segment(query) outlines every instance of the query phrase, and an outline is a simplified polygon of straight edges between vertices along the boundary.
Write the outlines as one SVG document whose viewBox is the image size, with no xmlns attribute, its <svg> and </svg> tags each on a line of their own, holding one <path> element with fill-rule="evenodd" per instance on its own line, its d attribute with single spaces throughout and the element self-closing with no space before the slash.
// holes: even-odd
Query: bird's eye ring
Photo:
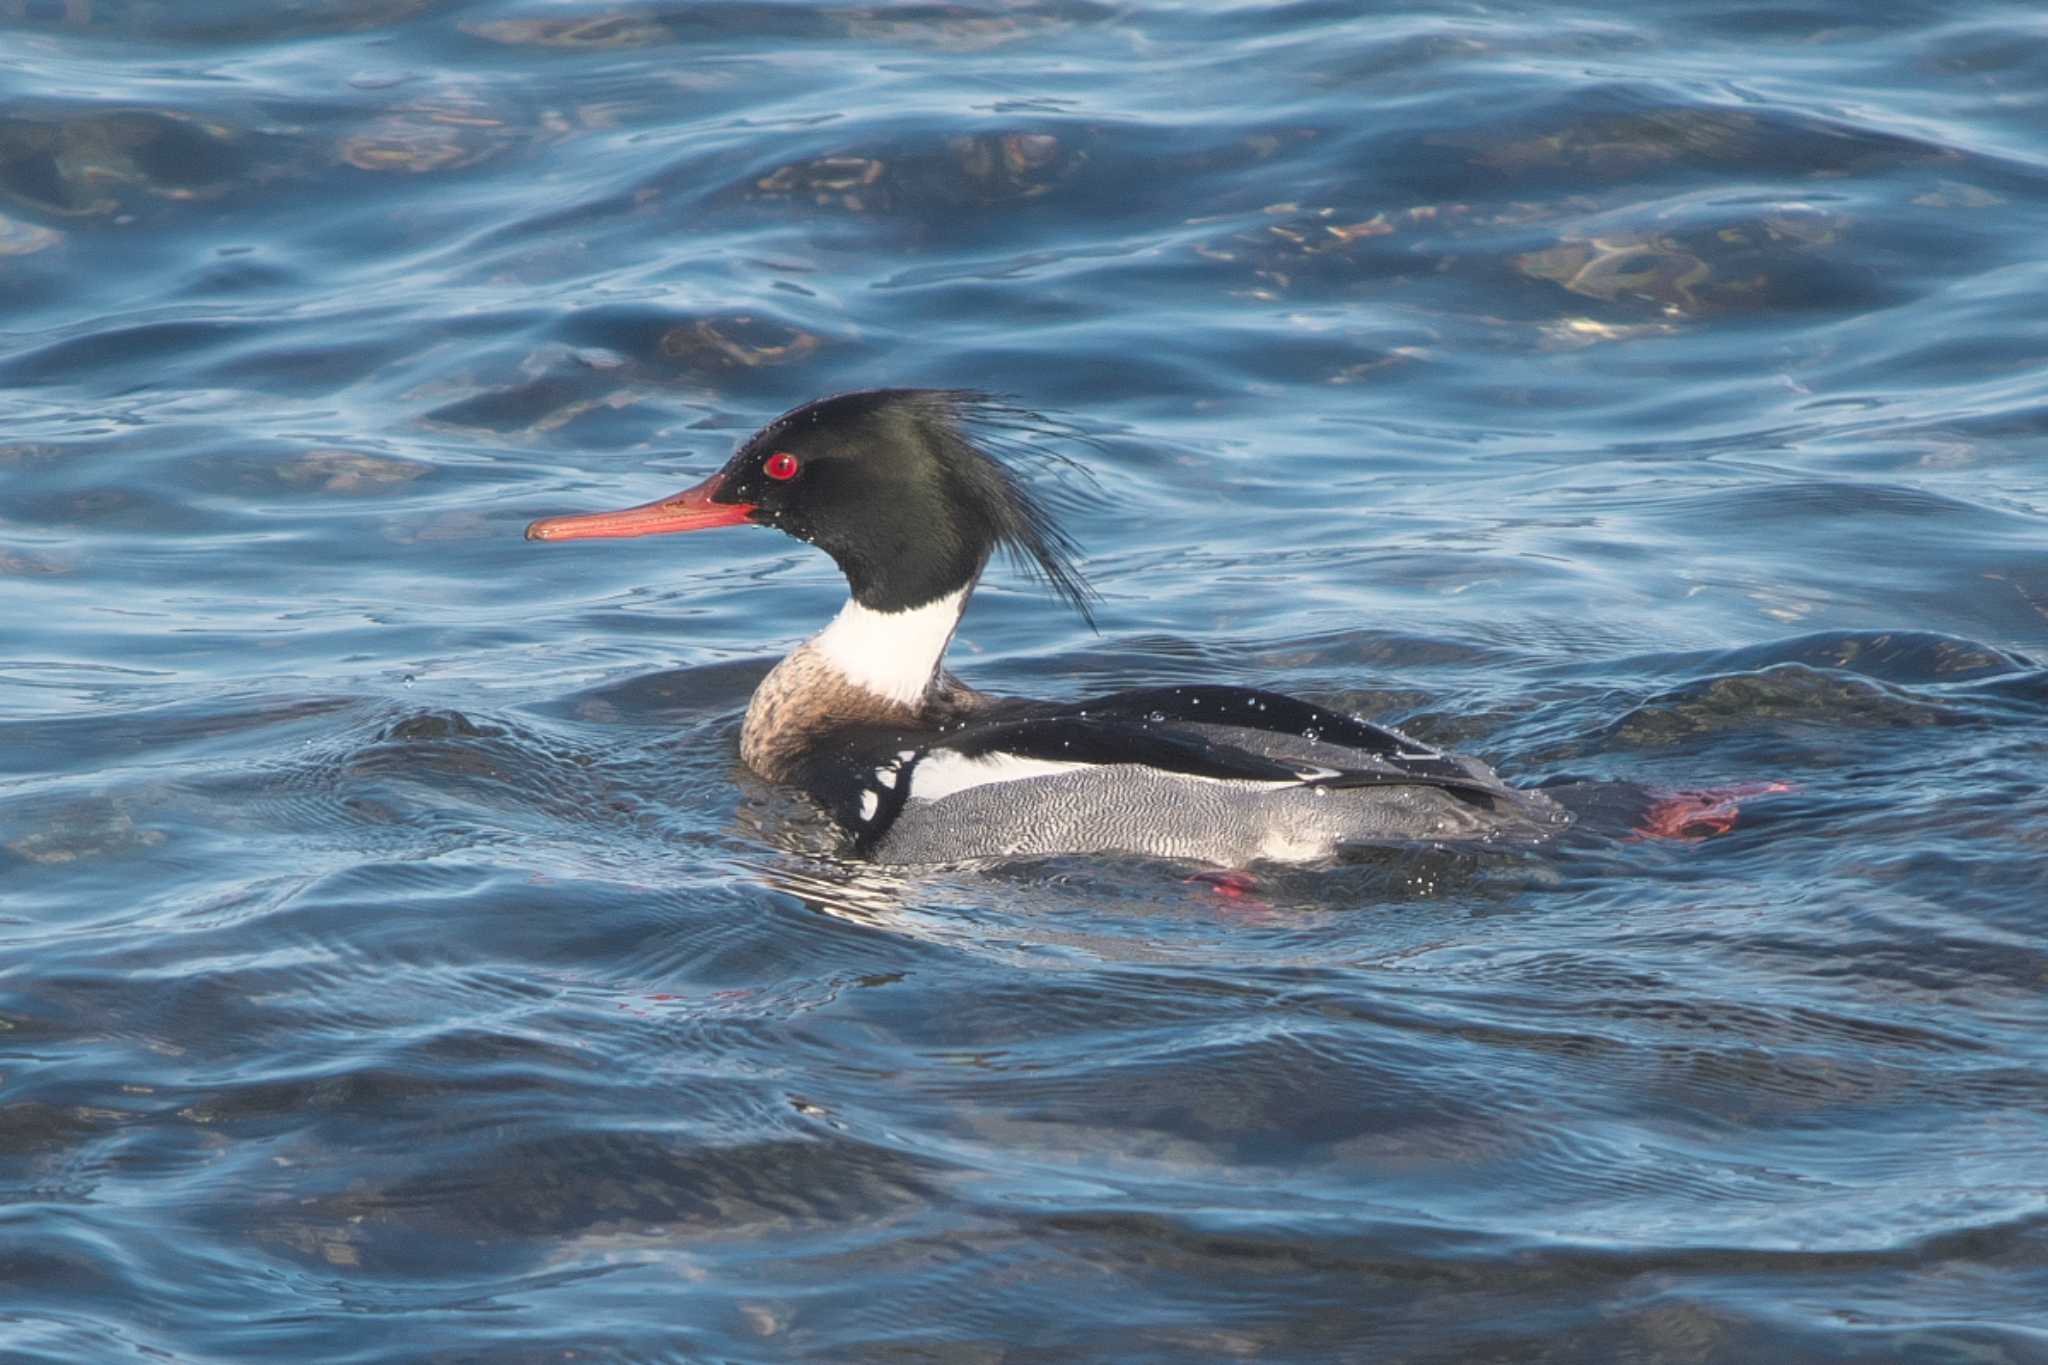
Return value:
<svg viewBox="0 0 2048 1365">
<path fill-rule="evenodd" d="M 795 455 L 785 452 L 776 452 L 768 457 L 763 466 L 763 471 L 769 478 L 780 481 L 786 481 L 795 477 L 800 468 L 800 462 Z"/>
</svg>

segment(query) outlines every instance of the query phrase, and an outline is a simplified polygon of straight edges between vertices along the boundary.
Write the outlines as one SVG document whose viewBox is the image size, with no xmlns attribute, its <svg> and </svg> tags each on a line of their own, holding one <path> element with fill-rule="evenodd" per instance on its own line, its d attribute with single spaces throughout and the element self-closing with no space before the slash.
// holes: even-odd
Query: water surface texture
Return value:
<svg viewBox="0 0 2048 1365">
<path fill-rule="evenodd" d="M 1350 5 L 1039 0 L 901 4 L 0 0 L 0 1354 L 19 1361 L 2044 1361 L 2048 1351 L 2048 415 L 2048 23 L 2037 4 Z M 1649 838 L 1588 826 L 1537 852 L 1382 851 L 1221 887 L 1178 865 L 1086 858 L 883 878 L 819 855 L 816 816 L 738 769 L 737 722 L 753 683 L 842 599 L 825 558 L 764 530 L 556 547 L 520 540 L 527 519 L 641 501 L 702 477 L 762 420 L 821 392 L 900 383 L 984 387 L 1065 416 L 1088 438 L 1041 465 L 1102 593 L 1099 635 L 1004 568 L 978 594 L 954 653 L 969 681 L 1046 697 L 1196 680 L 1276 686 L 1483 756 L 1516 780 L 1779 785 L 1726 818 Z"/>
</svg>

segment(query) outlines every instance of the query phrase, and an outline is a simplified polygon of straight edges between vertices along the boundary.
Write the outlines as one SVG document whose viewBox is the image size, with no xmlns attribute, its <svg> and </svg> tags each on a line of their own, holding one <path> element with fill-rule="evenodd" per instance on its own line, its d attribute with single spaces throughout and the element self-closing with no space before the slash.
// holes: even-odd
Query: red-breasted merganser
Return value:
<svg viewBox="0 0 2048 1365">
<path fill-rule="evenodd" d="M 1510 787 L 1481 762 L 1440 752 L 1399 733 L 1274 692 L 1218 685 L 1142 689 L 1071 704 L 1001 700 L 966 688 L 943 669 L 943 657 L 974 586 L 995 550 L 1009 551 L 1087 618 L 1091 593 L 1074 564 L 1075 548 L 1044 506 L 976 437 L 1020 415 L 987 395 L 955 390 L 887 389 L 845 393 L 796 407 L 747 440 L 717 474 L 678 494 L 627 510 L 536 520 L 525 533 L 532 540 L 632 537 L 742 524 L 769 526 L 824 549 L 845 573 L 851 597 L 835 619 L 776 666 L 754 692 L 742 729 L 740 756 L 761 777 L 807 790 L 845 831 L 853 853 L 891 864 L 1121 851 L 1224 865 L 1322 859 L 1344 845 L 1416 841 L 1532 841 L 1560 831 L 1572 817 L 1546 794 Z"/>
</svg>

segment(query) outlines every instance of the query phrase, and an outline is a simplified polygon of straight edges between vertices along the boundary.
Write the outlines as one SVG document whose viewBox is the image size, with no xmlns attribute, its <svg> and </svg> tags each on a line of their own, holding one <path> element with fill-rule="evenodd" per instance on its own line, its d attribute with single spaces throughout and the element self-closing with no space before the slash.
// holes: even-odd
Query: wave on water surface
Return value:
<svg viewBox="0 0 2048 1365">
<path fill-rule="evenodd" d="M 1291 4 L 236 4 L 0 4 L 0 758 L 0 1253 L 9 1359 L 1258 1359 L 2031 1360 L 2048 1344 L 2041 942 L 2048 383 L 2040 309 L 2048 194 L 2038 19 L 1903 6 L 1422 8 L 1394 18 Z M 974 685 L 1050 697 L 1211 681 L 1275 687 L 1483 758 L 1515 782 L 1763 793 L 1653 839 L 1593 818 L 1540 849 L 1371 848 L 1325 866 L 1247 872 L 1090 857 L 889 872 L 842 861 L 815 810 L 739 768 L 738 717 L 772 660 L 832 615 L 844 588 L 822 554 L 757 529 L 543 552 L 519 537 L 534 516 L 641 501 L 695 483 L 765 419 L 819 393 L 901 383 L 991 390 L 1073 424 L 1035 465 L 1101 594 L 1097 634 L 1002 567 L 978 591 L 950 661 Z"/>
</svg>

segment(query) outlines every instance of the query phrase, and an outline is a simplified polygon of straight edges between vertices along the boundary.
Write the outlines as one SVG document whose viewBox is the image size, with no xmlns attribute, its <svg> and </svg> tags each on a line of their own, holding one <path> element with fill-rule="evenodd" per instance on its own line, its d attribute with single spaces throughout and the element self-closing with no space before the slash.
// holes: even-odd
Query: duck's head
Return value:
<svg viewBox="0 0 2048 1365">
<path fill-rule="evenodd" d="M 1087 617 L 1091 593 L 1073 563 L 1075 548 L 1040 501 L 987 448 L 987 434 L 1030 424 L 1031 416 L 980 393 L 956 390 L 878 388 L 815 400 L 788 412 L 745 441 L 720 471 L 681 493 L 620 511 L 549 518 L 531 523 L 525 536 L 532 540 L 634 537 L 748 523 L 772 527 L 826 550 L 845 574 L 854 600 L 872 611 L 895 612 L 916 608 L 971 586 L 997 548 L 1010 552 Z"/>
</svg>

